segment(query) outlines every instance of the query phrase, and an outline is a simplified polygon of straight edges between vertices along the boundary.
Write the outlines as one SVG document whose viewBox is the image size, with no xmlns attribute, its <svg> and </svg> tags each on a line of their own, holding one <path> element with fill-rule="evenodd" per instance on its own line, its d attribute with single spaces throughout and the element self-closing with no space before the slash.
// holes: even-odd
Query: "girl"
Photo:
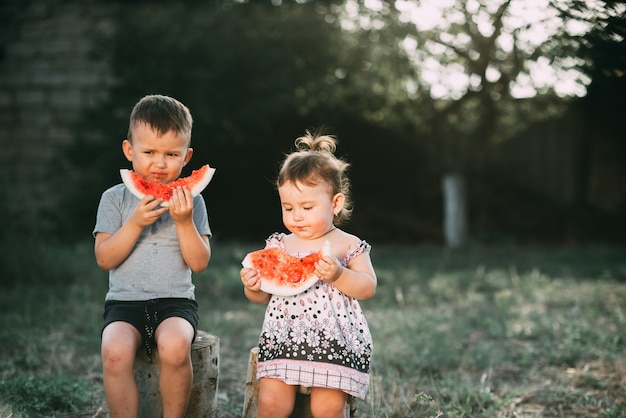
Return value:
<svg viewBox="0 0 626 418">
<path fill-rule="evenodd" d="M 330 242 L 333 255 L 323 257 L 316 265 L 315 273 L 320 280 L 312 287 L 294 296 L 284 297 L 268 294 L 260 290 L 262 278 L 256 270 L 244 267 L 240 273 L 246 297 L 254 303 L 268 303 L 259 344 L 258 371 L 259 382 L 258 417 L 288 417 L 293 410 L 297 388 L 309 392 L 311 412 L 314 417 L 343 417 L 348 396 L 366 398 L 369 382 L 369 365 L 372 352 L 372 341 L 368 326 L 358 300 L 372 297 L 378 284 L 369 254 L 371 245 L 335 226 L 349 218 L 351 211 L 349 192 L 350 183 L 345 174 L 349 164 L 335 157 L 336 141 L 333 136 L 314 136 L 307 130 L 306 135 L 295 140 L 297 151 L 287 156 L 282 165 L 276 183 L 281 203 L 283 222 L 290 234 L 275 233 L 266 240 L 266 248 L 277 247 L 290 254 L 301 257 L 320 250 L 326 240 Z"/>
</svg>

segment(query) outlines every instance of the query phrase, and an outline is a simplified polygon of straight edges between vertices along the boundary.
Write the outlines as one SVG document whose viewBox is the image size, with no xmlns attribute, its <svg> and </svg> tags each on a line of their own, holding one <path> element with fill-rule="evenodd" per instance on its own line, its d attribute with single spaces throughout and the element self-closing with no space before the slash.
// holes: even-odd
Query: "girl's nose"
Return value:
<svg viewBox="0 0 626 418">
<path fill-rule="evenodd" d="M 294 220 L 299 220 L 303 219 L 303 211 L 299 209 L 295 209 L 294 212 Z"/>
</svg>

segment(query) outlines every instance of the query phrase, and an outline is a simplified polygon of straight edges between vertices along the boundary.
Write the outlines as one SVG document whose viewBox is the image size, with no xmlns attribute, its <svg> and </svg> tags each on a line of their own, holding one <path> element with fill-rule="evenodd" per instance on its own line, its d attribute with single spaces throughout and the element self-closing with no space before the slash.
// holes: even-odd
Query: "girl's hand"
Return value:
<svg viewBox="0 0 626 418">
<path fill-rule="evenodd" d="M 135 209 L 131 218 L 136 225 L 142 228 L 151 225 L 159 219 L 169 209 L 159 206 L 163 200 L 161 199 L 155 199 L 151 194 L 143 197 Z"/>
<path fill-rule="evenodd" d="M 321 259 L 315 263 L 315 273 L 318 278 L 326 282 L 333 283 L 340 277 L 343 272 L 344 268 L 336 257 L 330 256 L 325 256 Z"/>
<path fill-rule="evenodd" d="M 244 293 L 247 298 L 251 301 L 255 303 L 260 304 L 266 303 L 271 299 L 271 295 L 265 292 L 260 289 L 261 285 L 261 277 L 257 270 L 250 268 L 242 268 L 240 271 L 240 275 L 242 282 L 244 286 Z"/>
<path fill-rule="evenodd" d="M 261 281 L 261 277 L 256 269 L 248 268 L 242 268 L 240 271 L 240 276 L 243 284 L 245 288 L 251 291 L 256 292 L 260 291 Z"/>
<path fill-rule="evenodd" d="M 172 195 L 169 201 L 169 210 L 173 220 L 177 223 L 187 221 L 192 219 L 193 209 L 193 197 L 191 191 L 186 187 L 179 187 L 173 190 Z"/>
</svg>

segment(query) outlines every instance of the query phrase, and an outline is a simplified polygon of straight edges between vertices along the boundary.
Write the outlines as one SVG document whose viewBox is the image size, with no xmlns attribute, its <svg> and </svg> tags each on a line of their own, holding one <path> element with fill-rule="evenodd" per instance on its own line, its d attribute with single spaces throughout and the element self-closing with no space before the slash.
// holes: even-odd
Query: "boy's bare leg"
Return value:
<svg viewBox="0 0 626 418">
<path fill-rule="evenodd" d="M 183 417 L 188 405 L 193 379 L 193 372 L 191 358 L 191 344 L 194 334 L 194 329 L 188 321 L 182 318 L 172 317 L 164 320 L 158 327 L 155 334 L 160 360 L 160 388 L 163 404 L 163 418 L 178 418 Z"/>
<path fill-rule="evenodd" d="M 292 413 L 294 406 L 297 386 L 287 384 L 279 380 L 267 378 L 261 378 L 259 382 L 259 392 L 257 414 L 257 418 L 287 418 Z"/>
<path fill-rule="evenodd" d="M 137 417 L 139 412 L 139 396 L 134 374 L 134 362 L 137 350 L 141 342 L 141 337 L 138 331 L 130 324 L 123 322 L 113 322 L 103 330 L 102 337 L 101 353 L 103 366 L 103 378 L 105 394 L 112 417 L 118 418 L 125 417 Z"/>
</svg>

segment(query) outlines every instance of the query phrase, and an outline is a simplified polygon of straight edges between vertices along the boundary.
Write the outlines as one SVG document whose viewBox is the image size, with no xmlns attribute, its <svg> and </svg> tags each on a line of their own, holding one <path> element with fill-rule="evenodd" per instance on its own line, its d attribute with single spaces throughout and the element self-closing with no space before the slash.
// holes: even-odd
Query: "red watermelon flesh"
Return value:
<svg viewBox="0 0 626 418">
<path fill-rule="evenodd" d="M 315 270 L 314 263 L 320 260 L 320 253 L 314 253 L 302 258 L 297 258 L 286 253 L 277 248 L 270 248 L 252 253 L 251 260 L 252 267 L 256 269 L 263 278 L 270 278 L 276 282 L 288 286 L 297 284 L 309 277 Z"/>
<path fill-rule="evenodd" d="M 244 267 L 257 269 L 262 279 L 261 286 L 261 290 L 271 294 L 283 296 L 291 296 L 304 291 L 314 285 L 320 279 L 314 274 L 315 268 L 315 263 L 321 259 L 326 252 L 326 247 L 321 251 L 313 253 L 304 257 L 296 257 L 291 255 L 276 247 L 250 252 L 241 263 Z"/>
<path fill-rule="evenodd" d="M 163 184 L 150 180 L 145 179 L 133 171 L 126 169 L 121 169 L 120 174 L 123 182 L 132 194 L 141 199 L 147 195 L 151 195 L 158 199 L 159 198 L 163 199 L 161 206 L 167 207 L 174 189 L 185 186 L 189 189 L 194 197 L 200 194 L 206 187 L 212 179 L 215 170 L 207 164 L 196 170 L 192 171 L 191 176 L 180 178 L 171 182 Z"/>
</svg>

